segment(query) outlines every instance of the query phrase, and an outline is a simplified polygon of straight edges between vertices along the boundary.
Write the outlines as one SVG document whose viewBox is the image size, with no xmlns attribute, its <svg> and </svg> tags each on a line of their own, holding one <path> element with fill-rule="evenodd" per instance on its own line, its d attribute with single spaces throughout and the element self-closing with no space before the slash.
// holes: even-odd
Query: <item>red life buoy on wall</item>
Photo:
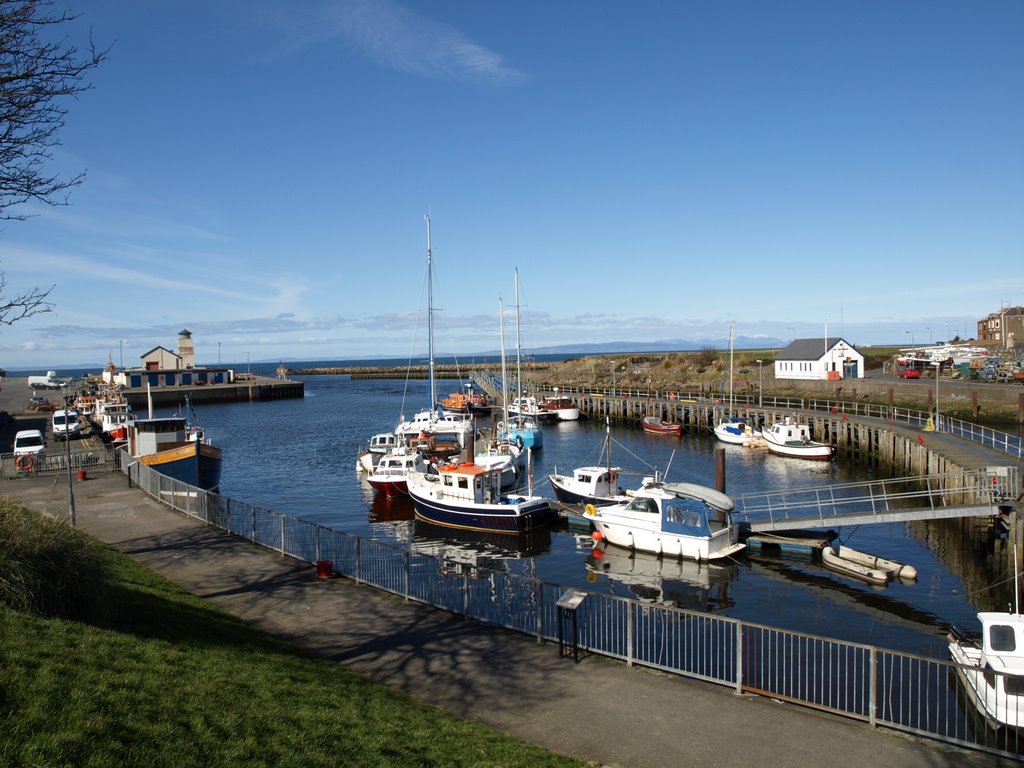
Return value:
<svg viewBox="0 0 1024 768">
<path fill-rule="evenodd" d="M 31 455 L 22 455 L 16 458 L 15 464 L 18 470 L 25 471 L 30 470 L 34 465 L 34 457 Z"/>
</svg>

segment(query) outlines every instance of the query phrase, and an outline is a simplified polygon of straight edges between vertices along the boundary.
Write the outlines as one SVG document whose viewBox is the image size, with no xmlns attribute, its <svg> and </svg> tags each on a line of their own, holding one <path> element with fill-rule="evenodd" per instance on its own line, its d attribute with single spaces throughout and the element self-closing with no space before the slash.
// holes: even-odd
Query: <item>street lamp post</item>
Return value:
<svg viewBox="0 0 1024 768">
<path fill-rule="evenodd" d="M 70 417 L 70 396 L 65 393 L 64 400 L 64 409 L 65 427 L 64 438 L 66 446 L 66 455 L 67 469 L 68 487 L 69 521 L 72 528 L 76 527 L 76 512 L 73 488 L 71 461 L 70 440 L 70 434 L 68 420 Z"/>
<path fill-rule="evenodd" d="M 939 431 L 939 421 L 940 417 L 939 406 L 939 380 L 941 369 L 941 361 L 937 360 L 934 362 L 935 368 L 935 421 L 934 423 L 936 431 Z"/>
<path fill-rule="evenodd" d="M 916 346 L 914 335 L 910 330 L 906 330 L 905 333 L 911 336 L 911 346 Z"/>
<path fill-rule="evenodd" d="M 120 367 L 122 371 L 124 367 L 123 364 L 123 344 L 127 342 L 127 340 L 121 339 L 119 341 L 120 363 Z"/>
<path fill-rule="evenodd" d="M 762 375 L 763 371 L 762 365 L 764 360 L 759 359 L 755 361 L 758 363 L 759 371 L 759 407 L 763 407 L 763 379 Z"/>
</svg>

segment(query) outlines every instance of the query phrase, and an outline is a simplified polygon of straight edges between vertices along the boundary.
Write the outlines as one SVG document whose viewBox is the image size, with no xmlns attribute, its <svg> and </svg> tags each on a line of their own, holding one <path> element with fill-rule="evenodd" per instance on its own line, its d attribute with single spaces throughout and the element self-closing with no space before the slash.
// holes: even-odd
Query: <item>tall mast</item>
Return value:
<svg viewBox="0 0 1024 768">
<path fill-rule="evenodd" d="M 501 363 L 502 398 L 503 420 L 507 425 L 508 423 L 507 375 L 503 325 L 503 302 L 499 296 L 499 319 L 500 341 Z"/>
<path fill-rule="evenodd" d="M 427 323 L 428 345 L 428 365 L 430 396 L 430 406 L 431 420 L 437 417 L 433 339 L 432 316 L 433 312 L 432 295 L 432 260 L 430 226 L 430 217 L 428 213 L 424 216 L 427 226 L 427 257 L 428 279 L 428 314 Z"/>
<path fill-rule="evenodd" d="M 730 325 L 730 369 L 729 392 L 730 414 L 731 416 L 735 416 L 734 410 L 733 391 L 733 340 L 734 320 Z"/>
<path fill-rule="evenodd" d="M 521 370 L 520 317 L 519 294 L 518 267 L 516 267 L 514 272 L 515 278 L 515 296 L 516 302 L 515 306 L 516 312 L 516 362 L 517 368 L 516 393 L 516 397 L 519 398 L 523 397 L 521 382 Z M 519 414 L 522 415 L 522 403 L 521 401 Z"/>
</svg>

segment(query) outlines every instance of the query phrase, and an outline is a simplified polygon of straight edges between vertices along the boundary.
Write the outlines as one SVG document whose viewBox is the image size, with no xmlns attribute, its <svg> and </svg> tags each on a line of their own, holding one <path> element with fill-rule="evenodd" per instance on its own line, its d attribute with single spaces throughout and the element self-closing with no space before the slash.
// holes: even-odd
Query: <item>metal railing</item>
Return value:
<svg viewBox="0 0 1024 768">
<path fill-rule="evenodd" d="M 0 476 L 4 479 L 13 479 L 21 477 L 58 475 L 70 472 L 75 473 L 88 470 L 109 468 L 117 466 L 116 451 L 109 446 L 104 446 L 86 448 L 73 444 L 70 451 L 70 461 L 65 445 L 58 450 L 32 455 L 30 459 L 26 455 L 17 456 L 12 453 L 0 454 Z"/>
<path fill-rule="evenodd" d="M 566 396 L 599 394 L 603 396 L 615 396 L 708 404 L 725 405 L 731 402 L 732 406 L 762 410 L 809 411 L 845 414 L 902 423 L 920 428 L 932 421 L 936 431 L 948 433 L 964 439 L 984 445 L 1018 459 L 1024 459 L 1024 437 L 1004 432 L 941 414 L 936 425 L 934 412 L 876 404 L 825 398 L 797 398 L 734 394 L 730 402 L 728 394 L 702 394 L 662 391 L 648 391 L 630 388 L 590 387 L 582 388 L 559 388 L 559 393 Z M 553 390 L 548 386 L 537 386 L 539 392 Z"/>
<path fill-rule="evenodd" d="M 754 693 L 967 747 L 1024 761 L 1024 742 L 1017 728 L 990 728 L 963 690 L 955 663 L 749 623 L 690 610 L 597 593 L 587 593 L 575 614 L 573 646 L 624 661 L 729 687 L 740 693 Z M 567 587 L 499 570 L 487 569 L 415 552 L 395 544 L 368 539 L 189 486 L 122 456 L 121 468 L 133 482 L 167 506 L 280 553 L 312 564 L 330 560 L 333 572 L 374 587 L 484 623 L 518 631 L 544 641 L 559 642 L 559 601 Z"/>
</svg>

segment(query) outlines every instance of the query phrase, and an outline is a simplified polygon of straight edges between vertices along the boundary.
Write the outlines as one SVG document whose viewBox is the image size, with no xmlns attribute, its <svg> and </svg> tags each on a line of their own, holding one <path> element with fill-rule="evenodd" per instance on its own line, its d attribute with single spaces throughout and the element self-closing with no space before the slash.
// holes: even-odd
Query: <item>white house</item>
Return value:
<svg viewBox="0 0 1024 768">
<path fill-rule="evenodd" d="M 849 342 L 837 337 L 810 339 L 796 339 L 775 357 L 775 379 L 820 380 L 836 380 L 844 378 L 864 378 L 864 358 Z"/>
</svg>

